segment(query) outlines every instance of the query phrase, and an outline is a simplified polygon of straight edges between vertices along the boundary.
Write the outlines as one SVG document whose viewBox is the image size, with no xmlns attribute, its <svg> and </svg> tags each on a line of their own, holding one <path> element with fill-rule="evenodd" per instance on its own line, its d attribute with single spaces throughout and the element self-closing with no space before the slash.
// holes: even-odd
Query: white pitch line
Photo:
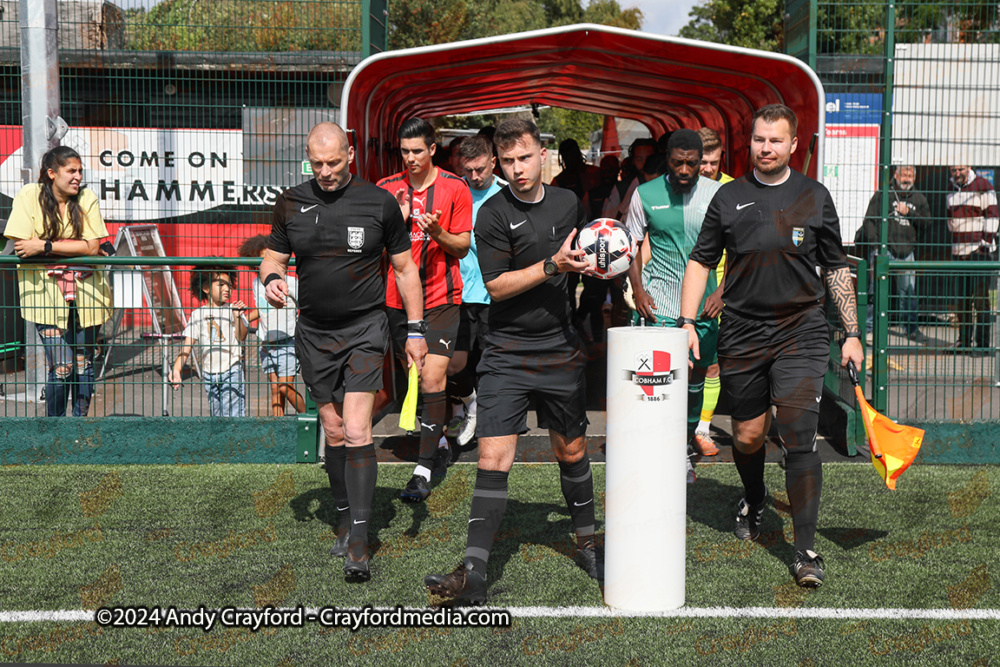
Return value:
<svg viewBox="0 0 1000 667">
<path fill-rule="evenodd" d="M 1000 620 L 1000 609 L 965 609 L 850 608 L 694 607 L 687 607 L 666 611 L 633 611 L 602 607 L 537 607 L 478 607 L 478 611 L 508 611 L 516 618 L 695 618 L 728 619 L 783 618 L 853 620 L 865 619 L 884 620 Z M 28 610 L 24 611 L 0 611 L 0 623 L 67 622 L 85 622 L 94 620 L 94 610 Z M 319 612 L 314 608 L 306 608 L 307 612 Z"/>
</svg>

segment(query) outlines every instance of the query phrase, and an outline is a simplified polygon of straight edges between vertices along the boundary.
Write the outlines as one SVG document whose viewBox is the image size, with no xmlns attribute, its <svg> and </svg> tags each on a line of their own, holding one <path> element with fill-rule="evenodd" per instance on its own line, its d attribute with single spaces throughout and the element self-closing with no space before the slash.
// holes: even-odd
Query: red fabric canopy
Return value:
<svg viewBox="0 0 1000 667">
<path fill-rule="evenodd" d="M 655 138 L 669 130 L 707 126 L 719 131 L 727 151 L 724 170 L 736 177 L 745 171 L 750 121 L 756 108 L 777 101 L 794 109 L 799 119 L 799 145 L 791 166 L 801 170 L 813 132 L 823 136 L 825 94 L 819 80 L 806 65 L 790 56 L 589 24 L 584 24 L 384 53 L 367 58 L 353 70 L 344 87 L 341 110 L 342 126 L 355 132 L 357 172 L 370 181 L 393 171 L 399 164 L 396 130 L 405 119 L 417 116 L 427 118 L 536 103 L 634 119 L 646 124 Z M 823 165 L 820 149 L 810 162 L 809 173 L 813 178 Z"/>
</svg>

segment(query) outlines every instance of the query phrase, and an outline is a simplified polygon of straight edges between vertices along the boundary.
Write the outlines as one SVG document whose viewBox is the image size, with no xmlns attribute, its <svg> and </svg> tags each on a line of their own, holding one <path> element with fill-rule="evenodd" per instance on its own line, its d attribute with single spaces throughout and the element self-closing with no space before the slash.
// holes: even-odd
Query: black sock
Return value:
<svg viewBox="0 0 1000 667">
<path fill-rule="evenodd" d="M 785 453 L 786 469 L 786 485 L 793 525 L 796 551 L 813 550 L 818 516 L 820 496 L 822 485 L 822 463 L 816 448 L 816 437 L 819 413 L 778 406 L 775 420 Z"/>
<path fill-rule="evenodd" d="M 586 453 L 580 461 L 573 463 L 559 462 L 561 488 L 569 510 L 578 540 L 581 544 L 594 536 L 595 530 L 595 509 L 592 474 L 589 457 Z"/>
<path fill-rule="evenodd" d="M 433 469 L 439 441 L 442 436 L 447 407 L 446 392 L 442 391 L 423 394 L 423 410 L 420 418 L 421 430 L 421 435 L 418 459 L 418 465 L 425 467 L 429 470 Z"/>
<path fill-rule="evenodd" d="M 350 555 L 354 560 L 360 560 L 367 556 L 368 536 L 368 525 L 377 476 L 377 468 L 376 455 L 373 443 L 359 447 L 346 447 L 345 479 L 347 494 L 349 500 L 352 523 L 348 547 Z"/>
<path fill-rule="evenodd" d="M 764 466 L 766 455 L 764 442 L 753 454 L 744 454 L 734 443 L 733 450 L 733 458 L 745 489 L 745 500 L 751 505 L 755 505 L 764 500 L 766 493 L 766 487 L 764 481 Z"/>
<path fill-rule="evenodd" d="M 813 456 L 786 458 L 786 485 L 793 524 L 795 546 L 796 550 L 812 550 L 814 546 L 822 484 L 822 465 L 818 453 Z"/>
<path fill-rule="evenodd" d="M 507 502 L 508 472 L 478 469 L 470 513 L 466 554 L 466 562 L 471 565 L 473 570 L 486 577 L 486 566 L 495 537 L 503 518 Z"/>
<path fill-rule="evenodd" d="M 351 522 L 350 508 L 345 480 L 345 466 L 347 458 L 346 447 L 342 445 L 334 447 L 327 444 L 325 448 L 325 467 L 327 472 L 332 493 L 338 513 L 338 527 L 337 532 L 338 536 L 350 530 Z"/>
</svg>

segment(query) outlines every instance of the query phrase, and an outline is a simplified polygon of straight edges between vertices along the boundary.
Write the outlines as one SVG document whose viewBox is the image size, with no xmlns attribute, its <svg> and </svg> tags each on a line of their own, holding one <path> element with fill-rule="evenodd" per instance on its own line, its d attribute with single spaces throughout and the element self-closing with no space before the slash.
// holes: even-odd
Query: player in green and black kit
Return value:
<svg viewBox="0 0 1000 667">
<path fill-rule="evenodd" d="M 625 223 L 634 238 L 641 239 L 649 232 L 651 259 L 643 268 L 640 262 L 634 262 L 630 268 L 629 275 L 637 311 L 636 316 L 658 326 L 679 326 L 682 281 L 689 254 L 698 238 L 710 201 L 721 186 L 718 182 L 700 176 L 700 165 L 703 151 L 701 137 L 692 130 L 682 129 L 673 133 L 668 141 L 667 173 L 638 187 L 632 198 Z M 688 415 L 688 437 L 692 439 L 699 421 L 703 398 L 706 371 L 716 360 L 715 349 L 718 336 L 718 320 L 704 314 L 704 295 L 695 324 L 701 348 L 701 359 L 695 361 L 689 380 Z M 706 294 L 711 294 L 716 288 L 716 277 L 713 272 L 709 277 Z M 688 482 L 694 482 L 694 473 L 689 461 Z"/>
</svg>

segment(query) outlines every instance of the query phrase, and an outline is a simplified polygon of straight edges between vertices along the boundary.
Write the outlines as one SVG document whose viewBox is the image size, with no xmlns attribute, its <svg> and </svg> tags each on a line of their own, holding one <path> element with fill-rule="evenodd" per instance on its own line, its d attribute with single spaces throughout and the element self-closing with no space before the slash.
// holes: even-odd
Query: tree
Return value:
<svg viewBox="0 0 1000 667">
<path fill-rule="evenodd" d="M 584 22 L 588 22 L 640 30 L 643 16 L 638 8 L 622 9 L 617 0 L 590 0 L 587 7 L 583 7 L 581 0 L 394 0 L 390 6 L 389 25 L 389 45 L 391 50 L 500 35 Z"/>
<path fill-rule="evenodd" d="M 784 43 L 783 0 L 710 0 L 693 8 L 689 14 L 691 21 L 679 31 L 682 37 L 768 51 L 782 51 Z"/>
<path fill-rule="evenodd" d="M 259 0 L 250 4 L 239 0 L 166 0 L 148 11 L 132 9 L 126 13 L 126 48 L 140 50 L 185 51 L 260 52 L 314 50 L 359 51 L 361 47 L 360 14 L 357 6 L 339 3 L 304 0 Z"/>
</svg>

